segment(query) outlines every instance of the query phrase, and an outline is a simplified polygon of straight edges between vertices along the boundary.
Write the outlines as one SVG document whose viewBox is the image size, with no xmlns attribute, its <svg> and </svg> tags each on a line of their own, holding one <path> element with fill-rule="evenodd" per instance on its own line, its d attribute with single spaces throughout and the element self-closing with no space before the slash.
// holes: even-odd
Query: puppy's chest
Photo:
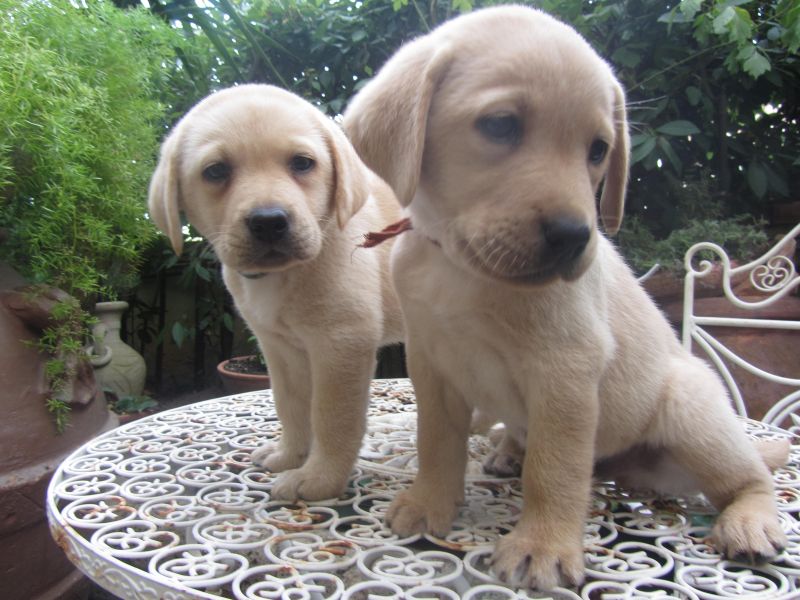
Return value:
<svg viewBox="0 0 800 600">
<path fill-rule="evenodd" d="M 504 421 L 517 420 L 525 422 L 527 411 L 527 398 L 531 395 L 530 379 L 532 371 L 545 368 L 551 357 L 537 349 L 538 340 L 556 335 L 549 325 L 531 316 L 530 307 L 519 306 L 483 295 L 479 300 L 461 290 L 462 294 L 457 293 L 441 295 L 435 293 L 425 309 L 422 302 L 415 313 L 421 327 L 412 327 L 413 335 L 419 336 L 422 348 L 431 362 L 470 405 Z"/>
<path fill-rule="evenodd" d="M 523 367 L 518 354 L 512 350 L 512 344 L 504 344 L 488 331 L 485 323 L 463 322 L 460 327 L 453 323 L 453 328 L 443 330 L 441 339 L 431 344 L 431 357 L 446 379 L 473 408 L 480 408 L 486 413 L 504 421 L 517 420 L 524 422 L 527 414 L 526 399 L 528 388 Z"/>
<path fill-rule="evenodd" d="M 418 285 L 403 292 L 409 332 L 426 358 L 468 403 L 505 422 L 525 422 L 531 405 L 552 382 L 569 376 L 576 359 L 592 372 L 601 372 L 609 350 L 606 327 L 596 316 L 596 310 L 589 304 L 576 301 L 572 288 L 549 288 L 543 291 L 517 290 L 508 285 L 496 284 L 479 279 L 467 280 L 459 272 L 449 269 L 432 278 L 421 277 Z"/>
<path fill-rule="evenodd" d="M 298 304 L 302 304 L 302 298 L 298 298 L 286 284 L 280 275 L 271 274 L 260 280 L 249 282 L 239 286 L 229 286 L 237 306 L 248 325 L 257 334 L 264 334 L 271 333 L 291 338 L 295 336 Z"/>
</svg>

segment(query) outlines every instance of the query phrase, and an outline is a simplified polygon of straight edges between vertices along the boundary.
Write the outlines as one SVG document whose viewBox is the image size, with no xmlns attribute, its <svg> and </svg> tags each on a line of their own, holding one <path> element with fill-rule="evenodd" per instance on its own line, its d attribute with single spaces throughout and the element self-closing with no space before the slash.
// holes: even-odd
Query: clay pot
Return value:
<svg viewBox="0 0 800 600">
<path fill-rule="evenodd" d="M 658 305 L 662 306 L 677 301 L 682 301 L 684 290 L 684 277 L 661 269 L 642 282 L 643 287 Z M 721 296 L 723 292 L 722 286 L 723 272 L 721 265 L 714 265 L 707 277 L 695 280 L 695 298 Z M 736 266 L 735 260 L 731 265 Z"/>
<path fill-rule="evenodd" d="M 271 387 L 269 374 L 261 374 L 243 373 L 225 369 L 230 362 L 242 358 L 255 358 L 253 357 L 236 357 L 231 359 L 223 361 L 217 365 L 217 371 L 219 375 L 226 393 L 231 395 L 267 389 Z"/>
<path fill-rule="evenodd" d="M 0 435 L 3 450 L 0 454 L 0 588 L 15 598 L 45 599 L 80 598 L 88 594 L 88 582 L 73 566 L 50 536 L 45 511 L 46 490 L 52 473 L 68 454 L 85 442 L 118 423 L 107 407 L 102 390 L 97 386 L 91 366 L 86 362 L 66 390 L 71 409 L 66 430 L 59 434 L 45 404 L 48 388 L 44 371 L 46 359 L 28 343 L 35 341 L 49 318 L 49 309 L 62 292 L 55 290 L 48 296 L 33 301 L 24 293 L 9 289 L 18 282 L 17 277 L 5 267 L 0 269 L 0 406 Z"/>
</svg>

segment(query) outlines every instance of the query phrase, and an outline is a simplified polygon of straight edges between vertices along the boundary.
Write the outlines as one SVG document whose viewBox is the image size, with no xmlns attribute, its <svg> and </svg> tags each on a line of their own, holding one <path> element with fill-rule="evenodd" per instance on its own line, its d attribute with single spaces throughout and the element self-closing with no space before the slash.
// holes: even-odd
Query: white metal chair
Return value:
<svg viewBox="0 0 800 600">
<path fill-rule="evenodd" d="M 776 402 L 761 420 L 771 425 L 782 425 L 800 434 L 800 379 L 784 376 L 769 372 L 744 359 L 714 336 L 707 327 L 732 327 L 800 331 L 800 321 L 759 318 L 759 310 L 775 303 L 800 286 L 800 276 L 791 257 L 784 256 L 781 252 L 793 238 L 800 236 L 800 223 L 782 239 L 760 258 L 737 267 L 732 267 L 730 258 L 722 247 L 709 242 L 698 243 L 691 247 L 685 255 L 685 277 L 682 338 L 684 346 L 691 350 L 693 342 L 704 350 L 727 384 L 736 409 L 743 416 L 747 416 L 747 411 L 741 391 L 726 362 L 741 368 L 753 375 L 773 382 L 791 386 L 795 389 Z M 710 260 L 701 260 L 695 265 L 696 254 L 704 250 L 710 250 L 718 256 L 722 270 L 722 284 L 725 298 L 735 307 L 753 311 L 752 318 L 741 318 L 698 315 L 695 300 L 695 282 L 710 275 L 713 265 Z M 732 288 L 732 281 L 746 278 L 759 295 L 755 300 L 739 298 Z"/>
</svg>

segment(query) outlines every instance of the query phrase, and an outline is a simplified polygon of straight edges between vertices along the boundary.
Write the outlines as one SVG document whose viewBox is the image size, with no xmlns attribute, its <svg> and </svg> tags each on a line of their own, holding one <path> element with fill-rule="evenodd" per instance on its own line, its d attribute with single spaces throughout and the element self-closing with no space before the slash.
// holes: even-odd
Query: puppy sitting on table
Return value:
<svg viewBox="0 0 800 600">
<path fill-rule="evenodd" d="M 177 254 L 182 250 L 180 210 L 212 245 L 222 265 L 223 279 L 245 321 L 255 334 L 269 366 L 277 413 L 283 428 L 279 443 L 262 446 L 253 453 L 254 462 L 272 471 L 282 472 L 271 492 L 275 498 L 316 500 L 338 496 L 345 488 L 365 430 L 368 395 L 379 345 L 402 341 L 402 319 L 388 271 L 389 247 L 375 251 L 355 250 L 364 233 L 400 217 L 400 208 L 390 189 L 363 164 L 337 125 L 306 101 L 286 91 L 267 85 L 245 85 L 217 92 L 200 102 L 178 123 L 163 144 L 160 161 L 151 182 L 149 204 L 151 218 L 168 235 Z"/>
<path fill-rule="evenodd" d="M 707 365 L 686 351 L 609 241 L 598 230 L 595 197 L 603 181 L 598 215 L 607 234 L 620 228 L 628 169 L 628 138 L 624 92 L 610 68 L 574 30 L 539 11 L 519 6 L 485 9 L 458 18 L 401 48 L 352 102 L 345 113 L 344 129 L 366 163 L 390 184 L 409 214 L 408 227 L 393 250 L 392 269 L 406 323 L 408 367 L 417 395 L 419 471 L 414 484 L 395 499 L 386 516 L 395 532 L 404 537 L 418 532 L 446 535 L 463 497 L 466 444 L 473 408 L 493 414 L 525 450 L 522 470 L 523 510 L 514 529 L 498 541 L 493 558 L 493 572 L 511 584 L 542 588 L 582 582 L 584 575 L 582 540 L 595 462 L 625 470 L 626 455 L 648 456 L 695 482 L 720 511 L 711 541 L 727 556 L 769 560 L 786 545 L 766 464 L 737 421 L 721 381 Z"/>
</svg>

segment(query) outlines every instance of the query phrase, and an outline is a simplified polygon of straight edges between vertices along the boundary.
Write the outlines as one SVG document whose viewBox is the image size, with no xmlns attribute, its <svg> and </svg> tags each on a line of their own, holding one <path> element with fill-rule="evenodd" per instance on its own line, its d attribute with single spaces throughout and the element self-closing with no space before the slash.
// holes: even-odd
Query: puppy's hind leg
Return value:
<svg viewBox="0 0 800 600">
<path fill-rule="evenodd" d="M 755 440 L 754 446 L 767 467 L 770 471 L 774 471 L 786 465 L 789 460 L 789 455 L 791 448 L 791 442 L 788 437 L 781 439 L 775 439 Z"/>
<path fill-rule="evenodd" d="M 711 540 L 715 547 L 727 557 L 738 559 L 746 558 L 754 562 L 771 559 L 786 546 L 787 540 L 779 522 L 773 482 L 766 463 L 736 418 L 723 385 L 715 373 L 698 358 L 686 355 L 671 360 L 665 400 L 656 429 L 657 443 L 664 446 L 684 468 L 688 469 L 700 484 L 701 490 L 721 513 L 712 531 Z"/>
<path fill-rule="evenodd" d="M 518 439 L 524 439 L 524 435 L 515 435 L 507 425 L 493 427 L 489 432 L 489 438 L 495 448 L 483 462 L 483 470 L 488 474 L 503 477 L 515 477 L 520 475 L 525 452 L 524 446 Z"/>
</svg>

